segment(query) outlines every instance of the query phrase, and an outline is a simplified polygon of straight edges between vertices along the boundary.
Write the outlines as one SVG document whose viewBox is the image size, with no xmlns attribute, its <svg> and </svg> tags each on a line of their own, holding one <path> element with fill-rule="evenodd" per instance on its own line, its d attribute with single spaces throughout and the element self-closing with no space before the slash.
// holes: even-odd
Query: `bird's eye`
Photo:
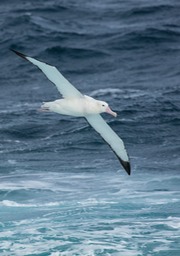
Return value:
<svg viewBox="0 0 180 256">
<path fill-rule="evenodd" d="M 106 105 L 102 104 L 103 107 Z"/>
</svg>

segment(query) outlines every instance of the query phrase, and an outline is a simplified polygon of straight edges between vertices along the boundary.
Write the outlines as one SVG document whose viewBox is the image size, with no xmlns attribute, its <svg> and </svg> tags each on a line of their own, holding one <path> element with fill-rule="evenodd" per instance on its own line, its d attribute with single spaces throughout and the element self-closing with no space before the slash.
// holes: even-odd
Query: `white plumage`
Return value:
<svg viewBox="0 0 180 256">
<path fill-rule="evenodd" d="M 85 117 L 89 123 L 102 137 L 106 141 L 118 158 L 124 168 L 129 175 L 131 171 L 129 159 L 123 142 L 120 137 L 116 134 L 104 120 L 100 114 L 105 112 L 110 114 L 116 117 L 118 115 L 112 111 L 106 102 L 97 100 L 91 97 L 84 95 L 78 90 L 65 78 L 62 75 L 56 68 L 52 66 L 34 59 L 14 50 L 11 50 L 21 57 L 27 60 L 37 66 L 46 76 L 51 82 L 55 84 L 59 92 L 62 94 L 63 98 L 50 102 L 45 102 L 41 107 L 41 111 L 49 111 L 54 112 L 65 115 L 69 115 L 79 117 Z"/>
</svg>

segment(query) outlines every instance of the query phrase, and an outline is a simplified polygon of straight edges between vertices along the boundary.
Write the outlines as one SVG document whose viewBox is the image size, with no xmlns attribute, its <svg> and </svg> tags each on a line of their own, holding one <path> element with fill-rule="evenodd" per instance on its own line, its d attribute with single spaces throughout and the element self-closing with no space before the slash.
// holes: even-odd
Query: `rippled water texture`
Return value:
<svg viewBox="0 0 180 256">
<path fill-rule="evenodd" d="M 180 64 L 180 4 L 178 0 L 141 1 L 137 0 L 120 1 L 116 0 L 68 1 L 11 1 L 0 1 L 0 51 L 1 55 L 0 68 L 0 230 L 0 255 L 7 256 L 29 255 L 52 256 L 80 255 L 85 256 L 180 256 L 180 226 L 179 187 L 180 145 L 179 140 Z M 43 101 L 50 101 L 61 97 L 56 89 L 37 68 L 12 53 L 9 47 L 55 66 L 83 93 L 108 102 L 112 109 L 118 113 L 117 119 L 103 114 L 106 120 L 124 141 L 131 159 L 132 175 L 127 175 L 110 149 L 93 129 L 81 118 L 68 117 L 50 113 L 39 113 L 38 109 Z"/>
</svg>

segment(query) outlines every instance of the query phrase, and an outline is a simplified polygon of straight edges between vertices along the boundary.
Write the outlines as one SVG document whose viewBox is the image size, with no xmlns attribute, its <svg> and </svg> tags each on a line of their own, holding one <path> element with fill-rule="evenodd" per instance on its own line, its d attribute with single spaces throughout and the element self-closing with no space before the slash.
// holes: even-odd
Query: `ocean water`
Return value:
<svg viewBox="0 0 180 256">
<path fill-rule="evenodd" d="M 180 256 L 180 142 L 179 138 L 180 128 L 180 4 L 178 0 L 159 0 L 155 1 L 139 0 L 119 0 L 63 1 L 58 0 L 34 1 L 1 0 L 0 5 L 0 52 L 1 56 L 0 67 L 0 125 L 0 255 L 5 256 L 37 255 L 42 256 L 155 256 Z M 83 93 L 108 102 L 112 109 L 118 113 L 118 118 L 102 115 L 124 141 L 131 159 L 132 175 L 128 176 L 111 150 L 89 125 L 81 118 L 68 117 L 50 113 L 39 113 L 38 109 L 43 101 L 50 101 L 60 97 L 56 89 L 37 68 L 21 59 L 8 49 L 13 48 L 38 59 L 54 65 Z"/>
</svg>

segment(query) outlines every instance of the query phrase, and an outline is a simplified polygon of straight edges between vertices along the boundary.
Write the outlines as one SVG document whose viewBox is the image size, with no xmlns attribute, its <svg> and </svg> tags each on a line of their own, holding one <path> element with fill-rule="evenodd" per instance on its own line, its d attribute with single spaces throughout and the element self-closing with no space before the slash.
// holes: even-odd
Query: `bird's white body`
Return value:
<svg viewBox="0 0 180 256">
<path fill-rule="evenodd" d="M 69 115 L 77 117 L 83 117 L 85 114 L 86 110 L 86 106 L 85 101 L 83 98 L 77 100 L 76 98 L 74 99 L 60 99 L 50 102 L 46 102 L 41 106 L 41 110 L 44 111 L 49 111 L 64 115 Z"/>
<path fill-rule="evenodd" d="M 118 115 L 112 111 L 106 102 L 97 100 L 93 98 L 83 94 L 78 90 L 65 78 L 62 75 L 55 67 L 39 61 L 33 58 L 28 57 L 23 54 L 13 50 L 16 54 L 32 63 L 42 70 L 42 71 L 52 83 L 54 83 L 59 91 L 63 96 L 64 98 L 49 102 L 44 102 L 41 107 L 41 111 L 49 111 L 65 115 L 69 115 L 77 117 L 85 117 L 88 122 L 102 137 L 108 144 L 116 155 L 126 171 L 130 176 L 130 165 L 128 156 L 123 142 L 120 137 L 116 134 L 104 120 L 100 114 L 105 112 L 110 114 L 115 117 Z"/>
<path fill-rule="evenodd" d="M 93 99 L 93 98 L 86 95 L 82 95 L 82 97 L 76 98 L 59 99 L 51 102 L 45 102 L 41 107 L 42 111 L 49 111 L 54 112 L 59 114 L 68 115 L 79 117 L 84 117 L 88 115 L 97 114 L 104 112 L 105 112 L 105 108 L 108 106 L 104 102 Z"/>
</svg>

